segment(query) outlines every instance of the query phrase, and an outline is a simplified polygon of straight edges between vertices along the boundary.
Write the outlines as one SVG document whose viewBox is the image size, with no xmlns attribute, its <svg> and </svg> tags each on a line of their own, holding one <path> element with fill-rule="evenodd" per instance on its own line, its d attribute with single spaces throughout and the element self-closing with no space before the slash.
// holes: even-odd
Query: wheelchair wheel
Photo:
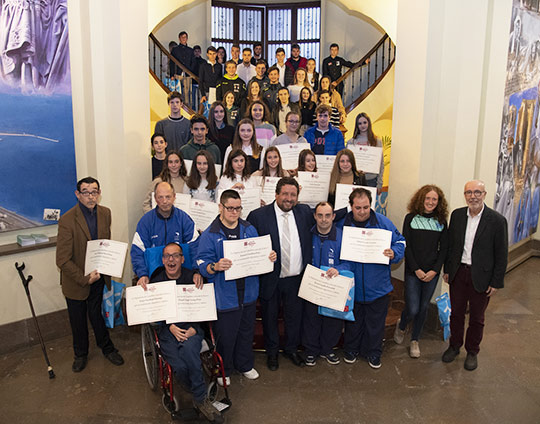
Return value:
<svg viewBox="0 0 540 424">
<path fill-rule="evenodd" d="M 146 376 L 151 389 L 155 391 L 158 386 L 159 382 L 159 367 L 158 354 L 155 342 L 153 328 L 149 325 L 141 325 L 141 345 Z"/>
<path fill-rule="evenodd" d="M 162 404 L 166 411 L 171 414 L 180 410 L 180 405 L 178 400 L 175 395 L 174 397 L 173 395 L 173 401 L 171 401 L 169 392 L 167 390 L 167 393 L 163 393 L 162 396 Z"/>
<path fill-rule="evenodd" d="M 212 381 L 208 384 L 207 395 L 208 399 L 212 402 L 213 402 L 220 399 L 218 399 L 220 388 L 216 380 Z"/>
</svg>

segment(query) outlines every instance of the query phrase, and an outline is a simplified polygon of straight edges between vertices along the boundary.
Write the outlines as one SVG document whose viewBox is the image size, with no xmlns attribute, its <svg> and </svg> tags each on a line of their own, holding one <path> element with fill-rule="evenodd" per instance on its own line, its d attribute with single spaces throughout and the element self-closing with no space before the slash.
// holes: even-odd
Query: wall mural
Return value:
<svg viewBox="0 0 540 424">
<path fill-rule="evenodd" d="M 76 176 L 74 145 L 67 15 L 67 0 L 0 0 L 0 217 L 0 232 L 52 224 L 56 223 L 60 215 L 73 205 Z"/>
<path fill-rule="evenodd" d="M 537 230 L 540 205 L 540 36 L 540 0 L 513 0 L 512 20 L 509 40 L 506 83 L 497 172 L 497 184 L 494 208 L 508 219 L 509 242 L 513 244 L 529 236 Z"/>
</svg>

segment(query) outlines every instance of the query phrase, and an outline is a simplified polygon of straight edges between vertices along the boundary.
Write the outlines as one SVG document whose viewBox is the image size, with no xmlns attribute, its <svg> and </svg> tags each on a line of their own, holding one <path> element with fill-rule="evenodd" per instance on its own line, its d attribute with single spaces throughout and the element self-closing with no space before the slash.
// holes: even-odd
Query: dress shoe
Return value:
<svg viewBox="0 0 540 424">
<path fill-rule="evenodd" d="M 85 356 L 81 357 L 75 357 L 74 361 L 72 365 L 72 371 L 77 373 L 80 372 L 86 367 L 87 363 L 87 357 Z"/>
<path fill-rule="evenodd" d="M 447 350 L 443 353 L 442 360 L 443 362 L 448 363 L 452 362 L 457 356 L 459 353 L 459 349 L 460 348 L 456 349 L 451 346 L 449 346 Z"/>
<path fill-rule="evenodd" d="M 299 367 L 301 367 L 305 366 L 305 362 L 303 359 L 297 352 L 289 353 L 284 352 L 284 356 L 291 360 L 291 362 L 295 365 Z"/>
<path fill-rule="evenodd" d="M 272 371 L 276 371 L 279 367 L 279 364 L 277 355 L 268 355 L 267 360 L 267 365 L 268 369 Z"/>
<path fill-rule="evenodd" d="M 125 363 L 122 357 L 117 351 L 113 351 L 105 355 L 105 356 L 109 361 L 115 365 L 119 366 Z"/>
<path fill-rule="evenodd" d="M 477 360 L 477 354 L 471 353 L 467 353 L 466 359 L 464 363 L 464 368 L 469 371 L 472 371 L 476 369 L 478 365 Z"/>
</svg>

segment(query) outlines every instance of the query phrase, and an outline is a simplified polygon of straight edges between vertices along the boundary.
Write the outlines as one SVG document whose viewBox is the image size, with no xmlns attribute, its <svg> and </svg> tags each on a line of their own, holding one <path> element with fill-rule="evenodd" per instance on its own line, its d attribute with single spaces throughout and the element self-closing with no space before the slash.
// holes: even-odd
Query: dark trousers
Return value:
<svg viewBox="0 0 540 424">
<path fill-rule="evenodd" d="M 454 279 L 450 285 L 450 296 L 451 306 L 450 329 L 451 331 L 450 344 L 453 348 L 459 349 L 463 344 L 466 308 L 469 303 L 469 324 L 467 330 L 465 341 L 465 348 L 467 352 L 477 354 L 480 349 L 480 343 L 483 337 L 484 319 L 485 311 L 488 305 L 490 298 L 484 293 L 480 293 L 475 290 L 473 286 L 470 267 L 462 265 L 458 270 Z"/>
<path fill-rule="evenodd" d="M 203 402 L 206 397 L 206 384 L 204 379 L 200 356 L 203 335 L 198 333 L 183 342 L 178 341 L 169 329 L 169 325 L 164 325 L 158 332 L 158 336 L 161 350 L 166 360 L 171 366 L 176 376 L 183 386 L 190 390 L 195 401 L 199 403 Z"/>
<path fill-rule="evenodd" d="M 238 310 L 223 312 L 218 311 L 217 315 L 218 319 L 215 326 L 217 341 L 217 351 L 222 357 L 224 364 L 226 377 L 230 375 L 234 369 L 242 373 L 249 371 L 253 368 L 254 364 L 253 342 L 256 314 L 256 306 L 254 302 L 253 304 L 240 306 Z"/>
<path fill-rule="evenodd" d="M 388 294 L 377 299 L 370 303 L 359 303 L 355 302 L 354 307 L 355 322 L 345 321 L 344 346 L 344 351 L 359 354 L 364 357 L 380 357 L 382 353 L 382 345 L 384 334 L 386 318 L 390 299 Z"/>
<path fill-rule="evenodd" d="M 279 348 L 279 336 L 278 319 L 281 304 L 283 308 L 283 315 L 285 327 L 285 345 L 284 350 L 287 354 L 296 352 L 300 341 L 303 307 L 303 300 L 297 296 L 302 276 L 302 275 L 292 277 L 282 278 L 278 279 L 278 285 L 271 298 L 266 300 L 261 299 L 261 309 L 263 322 L 264 342 L 267 355 L 277 355 Z"/>
<path fill-rule="evenodd" d="M 412 320 L 413 324 L 411 340 L 418 341 L 425 322 L 431 298 L 436 287 L 439 275 L 438 273 L 430 282 L 422 282 L 413 272 L 405 271 L 405 308 L 401 315 L 401 320 L 399 325 L 401 330 L 405 330 L 408 323 Z"/>
<path fill-rule="evenodd" d="M 103 277 L 91 285 L 89 297 L 85 300 L 77 300 L 66 298 L 67 305 L 73 340 L 73 346 L 75 357 L 84 357 L 88 355 L 89 345 L 89 338 L 87 320 L 89 319 L 93 329 L 97 345 L 105 355 L 116 350 L 110 337 L 103 318 L 101 312 L 104 282 Z"/>
<path fill-rule="evenodd" d="M 305 354 L 316 356 L 321 355 L 326 355 L 332 352 L 333 347 L 337 345 L 343 329 L 343 320 L 325 316 L 318 314 L 318 305 L 305 301 L 304 306 L 302 339 L 302 343 L 305 348 Z"/>
</svg>

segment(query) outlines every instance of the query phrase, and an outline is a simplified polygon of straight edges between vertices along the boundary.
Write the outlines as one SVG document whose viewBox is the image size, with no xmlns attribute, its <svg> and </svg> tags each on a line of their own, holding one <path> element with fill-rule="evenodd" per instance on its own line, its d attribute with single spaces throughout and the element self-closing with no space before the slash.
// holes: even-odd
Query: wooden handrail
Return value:
<svg viewBox="0 0 540 424">
<path fill-rule="evenodd" d="M 168 94 L 172 91 L 159 79 L 159 78 L 150 67 L 149 71 L 152 76 L 161 88 Z M 192 108 L 190 108 L 184 101 L 183 103 L 183 108 L 190 116 L 196 113 L 195 112 Z"/>
<path fill-rule="evenodd" d="M 366 54 L 351 68 L 335 81 L 336 85 L 337 85 L 343 81 L 357 69 L 362 66 L 365 62 L 389 37 L 386 33 L 373 48 Z"/>
<path fill-rule="evenodd" d="M 198 85 L 199 80 L 197 76 L 188 69 L 169 53 L 167 49 L 161 44 L 153 34 L 154 33 L 149 33 L 149 37 L 158 47 L 160 51 L 164 54 L 187 74 L 195 80 Z"/>
</svg>

